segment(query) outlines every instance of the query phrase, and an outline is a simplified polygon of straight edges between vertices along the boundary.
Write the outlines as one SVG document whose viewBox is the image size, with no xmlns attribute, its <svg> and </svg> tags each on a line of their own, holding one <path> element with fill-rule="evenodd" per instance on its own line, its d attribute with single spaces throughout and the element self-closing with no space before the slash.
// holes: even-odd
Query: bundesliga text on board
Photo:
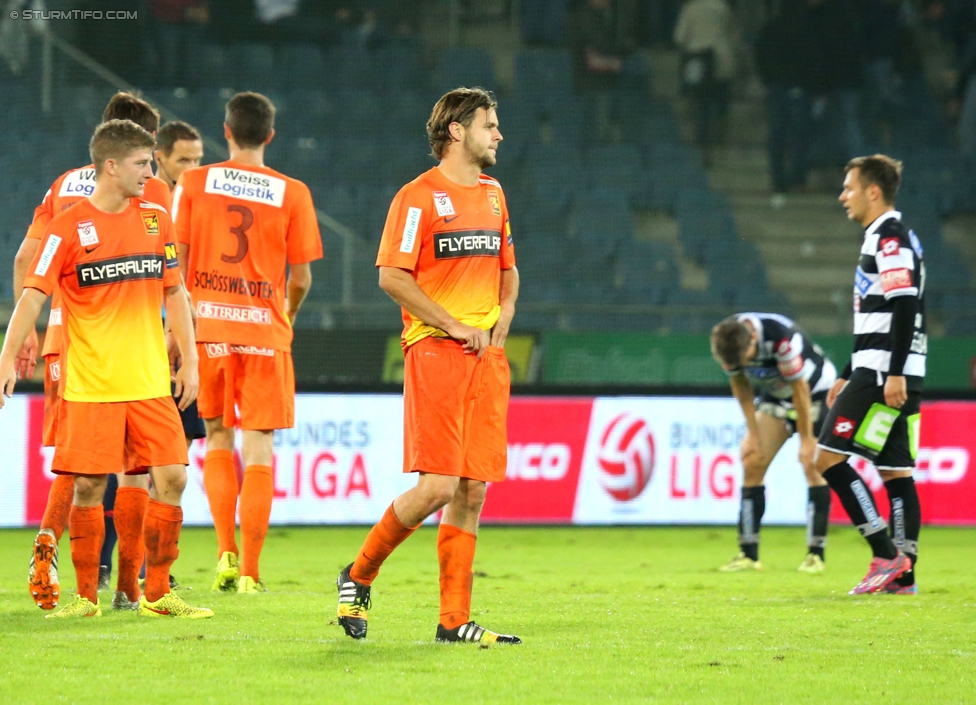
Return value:
<svg viewBox="0 0 976 705">
<path fill-rule="evenodd" d="M 490 485 L 482 518 L 485 523 L 622 524 L 711 523 L 733 525 L 737 517 L 741 475 L 737 449 L 745 428 L 735 400 L 717 398 L 568 398 L 514 397 L 511 403 L 508 427 L 508 465 L 505 482 Z M 335 395 L 299 394 L 296 400 L 296 428 L 275 433 L 274 479 L 275 497 L 271 520 L 275 524 L 374 524 L 397 495 L 416 484 L 415 476 L 402 473 L 402 397 L 395 395 Z M 921 440 L 915 476 L 927 524 L 976 524 L 976 473 L 969 470 L 976 447 L 971 431 L 976 424 L 976 402 L 924 402 L 922 408 Z M 0 472 L 0 524 L 12 526 L 38 525 L 53 477 L 49 468 L 54 449 L 42 449 L 43 396 L 16 395 L 0 416 L 0 440 L 7 451 Z M 805 522 L 807 487 L 797 459 L 797 441 L 791 438 L 767 472 L 767 509 L 765 522 L 800 525 Z M 198 441 L 191 447 L 188 486 L 183 498 L 186 524 L 205 525 L 211 522 L 203 484 L 204 443 Z M 881 480 L 867 462 L 855 459 L 855 465 L 879 496 L 878 505 L 887 512 Z M 835 506 L 833 519 L 847 523 L 839 506 Z M 244 471 L 237 457 L 239 478 Z"/>
</svg>

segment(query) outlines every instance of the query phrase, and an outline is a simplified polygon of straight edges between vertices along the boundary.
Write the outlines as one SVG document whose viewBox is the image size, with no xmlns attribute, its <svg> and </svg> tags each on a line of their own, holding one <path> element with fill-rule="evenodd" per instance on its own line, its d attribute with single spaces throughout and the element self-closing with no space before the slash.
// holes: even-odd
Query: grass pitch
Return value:
<svg viewBox="0 0 976 705">
<path fill-rule="evenodd" d="M 832 527 L 826 574 L 811 576 L 795 572 L 804 555 L 803 529 L 764 529 L 761 573 L 719 574 L 715 568 L 736 553 L 733 528 L 484 528 L 479 541 L 472 618 L 491 629 L 521 635 L 524 646 L 490 648 L 432 643 L 438 614 L 436 531 L 423 527 L 392 556 L 375 584 L 368 640 L 355 643 L 335 623 L 335 575 L 352 558 L 367 528 L 272 528 L 265 549 L 261 574 L 271 593 L 253 596 L 212 593 L 209 588 L 217 557 L 212 530 L 185 529 L 174 574 L 193 590 L 183 593 L 191 604 L 212 606 L 216 618 L 200 621 L 158 620 L 107 610 L 102 620 L 47 621 L 26 592 L 26 571 L 33 531 L 0 531 L 0 703 L 178 703 L 325 702 L 329 703 L 524 702 L 686 702 L 779 703 L 976 702 L 976 530 L 923 528 L 918 596 L 848 596 L 847 591 L 862 577 L 871 556 L 862 540 L 848 527 Z M 63 600 L 74 594 L 67 539 L 61 542 Z M 112 595 L 101 594 L 104 608 Z"/>
</svg>

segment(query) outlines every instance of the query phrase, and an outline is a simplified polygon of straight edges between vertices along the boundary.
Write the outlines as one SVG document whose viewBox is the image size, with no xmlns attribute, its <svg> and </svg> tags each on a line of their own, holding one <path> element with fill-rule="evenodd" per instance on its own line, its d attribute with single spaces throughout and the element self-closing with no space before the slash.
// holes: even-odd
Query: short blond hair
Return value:
<svg viewBox="0 0 976 705">
<path fill-rule="evenodd" d="M 107 159 L 113 159 L 119 161 L 123 160 L 133 152 L 139 149 L 154 150 L 156 143 L 154 137 L 150 132 L 129 119 L 114 119 L 102 123 L 97 127 L 91 139 L 89 148 L 90 154 L 95 170 L 96 176 L 100 174 Z"/>
</svg>

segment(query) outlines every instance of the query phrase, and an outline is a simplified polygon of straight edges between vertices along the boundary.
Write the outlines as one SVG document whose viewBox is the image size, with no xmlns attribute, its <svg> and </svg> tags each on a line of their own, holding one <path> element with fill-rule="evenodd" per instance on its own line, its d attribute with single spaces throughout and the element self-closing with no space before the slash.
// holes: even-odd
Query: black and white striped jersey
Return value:
<svg viewBox="0 0 976 705">
<path fill-rule="evenodd" d="M 888 372 L 893 345 L 893 336 L 891 330 L 895 299 L 900 296 L 918 297 L 918 313 L 915 318 L 911 347 L 903 369 L 909 389 L 920 388 L 926 369 L 927 338 L 924 305 L 925 271 L 922 247 L 918 236 L 901 222 L 901 212 L 888 211 L 866 228 L 855 278 L 853 303 L 854 311 L 854 344 L 851 364 L 852 370 L 864 368 L 883 373 Z"/>
<path fill-rule="evenodd" d="M 802 378 L 808 382 L 812 394 L 829 390 L 837 378 L 836 369 L 820 347 L 801 331 L 791 319 L 776 313 L 742 313 L 737 315 L 737 320 L 749 323 L 758 335 L 756 356 L 740 368 L 728 371 L 729 376 L 741 373 L 747 377 L 758 394 L 766 394 L 778 399 L 785 400 L 792 398 L 792 382 Z"/>
</svg>

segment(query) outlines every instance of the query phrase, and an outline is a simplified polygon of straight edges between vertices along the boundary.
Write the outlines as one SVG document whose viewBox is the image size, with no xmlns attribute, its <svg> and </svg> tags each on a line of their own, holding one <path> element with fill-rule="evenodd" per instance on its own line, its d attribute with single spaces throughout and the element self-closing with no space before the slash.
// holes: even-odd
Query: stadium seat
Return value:
<svg viewBox="0 0 976 705">
<path fill-rule="evenodd" d="M 320 81 L 320 77 L 326 73 L 327 68 L 323 52 L 317 45 L 308 43 L 289 43 L 278 47 L 276 61 L 276 76 L 286 88 L 313 86 Z"/>
<path fill-rule="evenodd" d="M 465 47 L 449 47 L 441 50 L 433 76 L 433 88 L 441 93 L 449 91 L 460 86 L 472 87 L 477 86 L 494 91 L 497 86 L 493 60 L 490 53 L 486 49 Z"/>
</svg>

